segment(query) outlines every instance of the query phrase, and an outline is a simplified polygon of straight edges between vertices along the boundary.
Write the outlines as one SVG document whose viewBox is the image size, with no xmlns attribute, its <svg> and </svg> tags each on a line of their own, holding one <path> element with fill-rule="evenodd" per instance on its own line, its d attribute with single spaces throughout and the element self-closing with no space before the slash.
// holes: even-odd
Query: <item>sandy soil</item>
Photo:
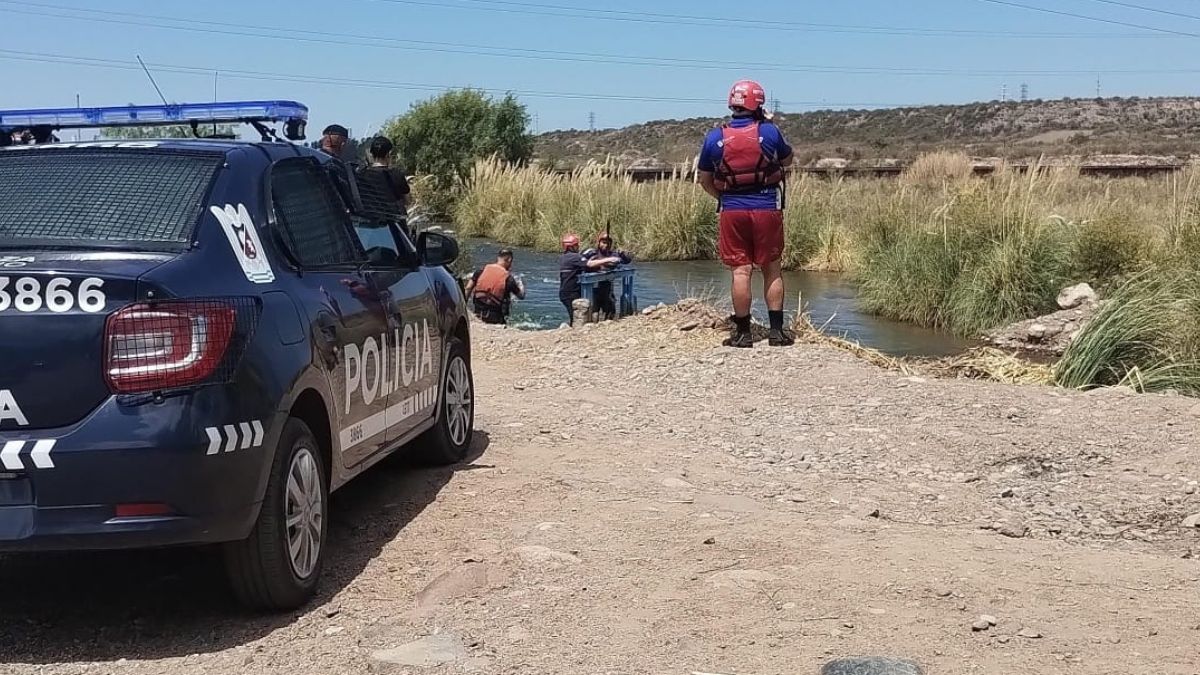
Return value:
<svg viewBox="0 0 1200 675">
<path fill-rule="evenodd" d="M 1200 409 L 1194 400 L 922 379 L 875 368 L 838 351 L 812 345 L 734 353 L 719 346 L 719 334 L 666 312 L 605 327 L 534 334 L 478 327 L 474 336 L 480 432 L 472 461 L 453 470 L 416 471 L 391 461 L 336 496 L 331 556 L 321 597 L 306 611 L 276 618 L 247 615 L 234 608 L 211 556 L 203 551 L 21 557 L 0 560 L 0 673 L 714 673 L 728 675 L 812 673 L 835 656 L 878 654 L 915 659 L 930 673 L 1200 673 L 1200 563 L 1200 529 L 1182 527 L 1187 516 L 1200 512 Z M 972 630 L 983 614 L 997 622 L 986 630 Z"/>
</svg>

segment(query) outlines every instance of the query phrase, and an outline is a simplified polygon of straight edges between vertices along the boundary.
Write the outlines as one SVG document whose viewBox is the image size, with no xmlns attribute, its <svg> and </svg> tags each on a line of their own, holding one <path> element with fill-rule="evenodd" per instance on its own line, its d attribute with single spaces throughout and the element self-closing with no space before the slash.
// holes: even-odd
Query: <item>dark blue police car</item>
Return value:
<svg viewBox="0 0 1200 675">
<path fill-rule="evenodd" d="M 461 462 L 472 441 L 474 414 L 469 325 L 460 286 L 446 268 L 459 254 L 453 238 L 429 231 L 410 241 L 397 217 L 373 195 L 369 174 L 319 152 L 276 139 L 268 123 L 284 122 L 289 139 L 302 138 L 307 109 L 291 102 L 0 112 L 0 213 L 0 551 L 94 550 L 219 543 L 238 598 L 255 608 L 286 609 L 303 604 L 314 592 L 325 556 L 330 493 L 390 454 L 404 449 L 431 463 Z M 77 127 L 249 121 L 263 133 L 263 143 L 214 139 L 56 143 L 52 132 Z M 19 144 L 32 128 L 44 143 Z"/>
</svg>

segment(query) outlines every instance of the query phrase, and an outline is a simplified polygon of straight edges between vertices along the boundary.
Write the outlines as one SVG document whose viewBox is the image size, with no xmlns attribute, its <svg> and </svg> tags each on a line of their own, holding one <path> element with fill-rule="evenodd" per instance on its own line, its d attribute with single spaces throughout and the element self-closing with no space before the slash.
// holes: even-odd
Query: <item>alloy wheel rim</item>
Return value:
<svg viewBox="0 0 1200 675">
<path fill-rule="evenodd" d="M 288 471 L 286 495 L 286 525 L 289 556 L 293 571 L 299 579 L 307 579 L 312 575 L 320 558 L 324 515 L 324 503 L 317 461 L 308 448 L 302 448 L 294 456 Z"/>
<path fill-rule="evenodd" d="M 465 362 L 460 358 L 455 358 L 451 364 L 447 381 L 446 402 L 446 411 L 450 439 L 457 446 L 465 445 L 470 434 L 473 409 L 473 395 L 471 379 Z"/>
</svg>

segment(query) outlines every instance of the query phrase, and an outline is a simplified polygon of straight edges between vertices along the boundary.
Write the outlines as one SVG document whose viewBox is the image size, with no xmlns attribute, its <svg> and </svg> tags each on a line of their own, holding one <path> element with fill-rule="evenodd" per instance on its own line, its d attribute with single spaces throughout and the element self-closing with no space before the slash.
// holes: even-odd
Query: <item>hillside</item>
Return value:
<svg viewBox="0 0 1200 675">
<path fill-rule="evenodd" d="M 1050 101 L 994 102 L 892 109 L 821 111 L 781 115 L 776 119 L 795 146 L 802 164 L 833 157 L 865 162 L 882 159 L 909 159 L 922 152 L 939 149 L 962 149 L 975 156 L 1021 159 L 1043 155 L 1106 155 L 1123 154 L 1185 157 L 1200 152 L 1200 97 L 1067 99 Z M 687 161 L 696 154 L 704 132 L 720 121 L 714 117 L 683 120 L 660 120 L 615 130 L 551 132 L 538 137 L 538 155 L 545 161 L 568 167 L 590 159 L 602 160 L 611 157 L 625 164 L 671 164 Z"/>
</svg>

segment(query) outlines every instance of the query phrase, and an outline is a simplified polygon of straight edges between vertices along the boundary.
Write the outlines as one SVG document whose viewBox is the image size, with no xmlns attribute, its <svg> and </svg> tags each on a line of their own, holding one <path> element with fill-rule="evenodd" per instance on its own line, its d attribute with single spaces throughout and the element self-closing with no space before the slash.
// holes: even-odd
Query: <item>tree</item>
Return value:
<svg viewBox="0 0 1200 675">
<path fill-rule="evenodd" d="M 190 125 L 173 125 L 171 126 L 122 127 L 107 127 L 100 130 L 100 138 L 114 140 L 175 139 L 194 138 Z M 236 136 L 236 127 L 229 125 L 217 125 L 214 133 L 212 125 L 203 125 L 199 125 L 199 131 L 202 136 L 216 135 L 231 136 Z"/>
<path fill-rule="evenodd" d="M 393 141 L 401 163 L 410 171 L 434 176 L 440 187 L 445 188 L 467 177 L 475 159 L 495 156 L 508 163 L 525 164 L 533 156 L 534 140 L 529 131 L 530 117 L 525 107 L 511 93 L 498 101 L 480 91 L 465 89 L 450 91 L 428 100 L 414 104 L 408 113 L 392 119 L 384 126 L 383 133 Z"/>
</svg>

